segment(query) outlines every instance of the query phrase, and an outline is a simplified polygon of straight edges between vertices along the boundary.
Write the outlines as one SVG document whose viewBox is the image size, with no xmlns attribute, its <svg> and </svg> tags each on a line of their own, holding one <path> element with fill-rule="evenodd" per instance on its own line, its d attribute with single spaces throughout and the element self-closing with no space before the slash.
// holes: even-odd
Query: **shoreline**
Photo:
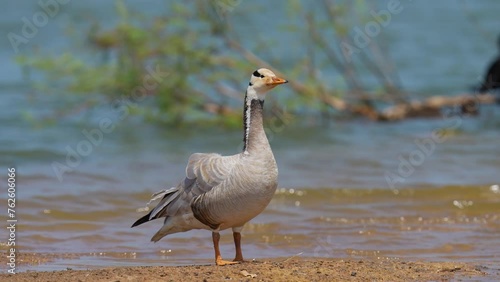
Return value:
<svg viewBox="0 0 500 282">
<path fill-rule="evenodd" d="M 54 271 L 38 271 L 28 270 L 14 274 L 7 274 L 7 269 L 3 268 L 0 277 L 0 281 L 135 281 L 217 281 L 226 280 L 245 281 L 249 280 L 264 281 L 343 281 L 351 280 L 360 281 L 445 281 L 461 279 L 479 281 L 500 280 L 500 269 L 492 269 L 485 266 L 464 262 L 443 262 L 388 260 L 312 258 L 292 257 L 267 259 L 220 267 L 213 264 L 207 265 L 169 266 L 106 266 L 84 270 L 75 270 L 71 269 Z M 47 254 L 23 253 L 18 256 L 19 262 L 25 269 L 31 265 L 43 265 L 59 259 L 77 259 L 80 254 Z M 0 261 L 5 266 L 5 256 Z"/>
</svg>

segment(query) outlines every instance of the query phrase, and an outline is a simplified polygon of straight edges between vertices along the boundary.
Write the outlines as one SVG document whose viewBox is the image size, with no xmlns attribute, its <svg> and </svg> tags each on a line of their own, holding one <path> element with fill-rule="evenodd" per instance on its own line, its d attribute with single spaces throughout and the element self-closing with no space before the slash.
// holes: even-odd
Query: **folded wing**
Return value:
<svg viewBox="0 0 500 282">
<path fill-rule="evenodd" d="M 164 196 L 155 208 L 151 212 L 135 222 L 132 227 L 136 226 L 154 219 L 165 217 L 180 216 L 191 212 L 191 202 L 196 198 L 206 193 L 226 180 L 230 175 L 235 163 L 236 156 L 223 156 L 213 153 L 209 154 L 199 153 L 195 153 L 190 156 L 186 170 L 186 178 L 176 187 L 168 189 L 163 192 Z"/>
</svg>

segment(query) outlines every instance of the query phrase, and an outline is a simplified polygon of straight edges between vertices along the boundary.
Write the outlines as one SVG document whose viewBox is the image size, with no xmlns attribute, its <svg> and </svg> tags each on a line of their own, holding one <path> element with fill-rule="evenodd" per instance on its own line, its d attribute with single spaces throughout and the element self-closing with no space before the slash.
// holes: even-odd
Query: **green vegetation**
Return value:
<svg viewBox="0 0 500 282">
<path fill-rule="evenodd" d="M 323 115 L 338 112 L 369 117 L 376 112 L 376 101 L 383 99 L 390 102 L 404 101 L 389 77 L 394 74 L 382 67 L 389 60 L 374 40 L 354 58 L 346 55 L 341 42 L 351 42 L 350 35 L 353 27 L 371 19 L 364 16 L 370 8 L 366 1 L 335 1 L 323 0 L 308 8 L 309 4 L 297 0 L 290 2 L 288 14 L 290 25 L 278 27 L 297 36 L 297 42 L 304 42 L 304 57 L 284 63 L 272 58 L 264 60 L 245 47 L 237 34 L 232 30 L 231 20 L 246 20 L 251 25 L 257 25 L 252 16 L 242 19 L 242 12 L 237 10 L 242 1 L 201 0 L 172 4 L 164 15 L 157 17 L 147 17 L 129 9 L 123 1 L 117 0 L 116 5 L 119 22 L 114 28 L 103 30 L 98 23 L 92 23 L 85 40 L 92 46 L 87 55 L 66 53 L 58 56 L 39 55 L 19 58 L 20 64 L 42 72 L 46 78 L 43 89 L 53 91 L 54 87 L 68 94 L 84 94 L 68 108 L 90 107 L 101 102 L 125 98 L 137 103 L 134 112 L 152 120 L 165 122 L 176 127 L 193 121 L 222 122 L 229 126 L 241 126 L 240 108 L 247 74 L 257 66 L 269 67 L 291 80 L 290 87 L 294 94 L 268 108 L 285 107 L 288 114 L 309 112 Z M 360 69 L 366 70 L 378 80 L 379 86 L 367 88 L 359 78 Z M 156 77 L 153 83 L 149 80 L 152 70 L 158 70 L 165 75 Z M 318 75 L 327 72 L 336 73 L 333 80 Z M 262 40 L 256 37 L 256 49 Z M 365 91 L 370 88 L 378 91 Z"/>
</svg>

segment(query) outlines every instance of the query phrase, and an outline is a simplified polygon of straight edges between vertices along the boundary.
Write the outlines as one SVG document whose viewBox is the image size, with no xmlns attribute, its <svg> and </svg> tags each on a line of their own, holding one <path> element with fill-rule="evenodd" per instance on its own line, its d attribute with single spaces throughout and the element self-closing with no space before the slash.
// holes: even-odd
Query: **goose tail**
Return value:
<svg viewBox="0 0 500 282">
<path fill-rule="evenodd" d="M 135 221 L 131 227 L 132 228 L 136 226 L 140 225 L 149 221 L 150 221 L 150 218 L 151 212 L 147 214 L 139 219 L 136 222 Z"/>
<path fill-rule="evenodd" d="M 162 201 L 150 212 L 136 221 L 131 227 L 132 228 L 136 226 L 140 225 L 154 219 L 159 218 L 162 211 L 170 202 L 177 197 L 171 197 L 174 193 L 178 191 L 178 187 L 173 187 L 169 189 L 162 190 L 153 194 L 151 199 L 146 205 L 147 208 L 150 204 L 159 199 L 162 198 Z M 176 195 L 179 193 L 175 194 Z"/>
</svg>

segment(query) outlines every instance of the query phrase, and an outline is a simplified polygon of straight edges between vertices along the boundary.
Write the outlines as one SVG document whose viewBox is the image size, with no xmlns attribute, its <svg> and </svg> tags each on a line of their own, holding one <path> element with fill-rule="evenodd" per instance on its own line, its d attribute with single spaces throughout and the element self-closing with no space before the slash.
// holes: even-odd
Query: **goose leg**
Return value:
<svg viewBox="0 0 500 282">
<path fill-rule="evenodd" d="M 221 256 L 219 246 L 220 234 L 217 232 L 212 232 L 212 236 L 215 253 L 215 259 L 216 265 L 221 266 L 238 263 L 239 262 L 227 261 L 223 260 Z"/>
<path fill-rule="evenodd" d="M 233 232 L 233 235 L 235 247 L 236 253 L 234 261 L 243 262 L 244 260 L 242 255 L 241 244 L 241 233 L 239 232 Z"/>
</svg>

